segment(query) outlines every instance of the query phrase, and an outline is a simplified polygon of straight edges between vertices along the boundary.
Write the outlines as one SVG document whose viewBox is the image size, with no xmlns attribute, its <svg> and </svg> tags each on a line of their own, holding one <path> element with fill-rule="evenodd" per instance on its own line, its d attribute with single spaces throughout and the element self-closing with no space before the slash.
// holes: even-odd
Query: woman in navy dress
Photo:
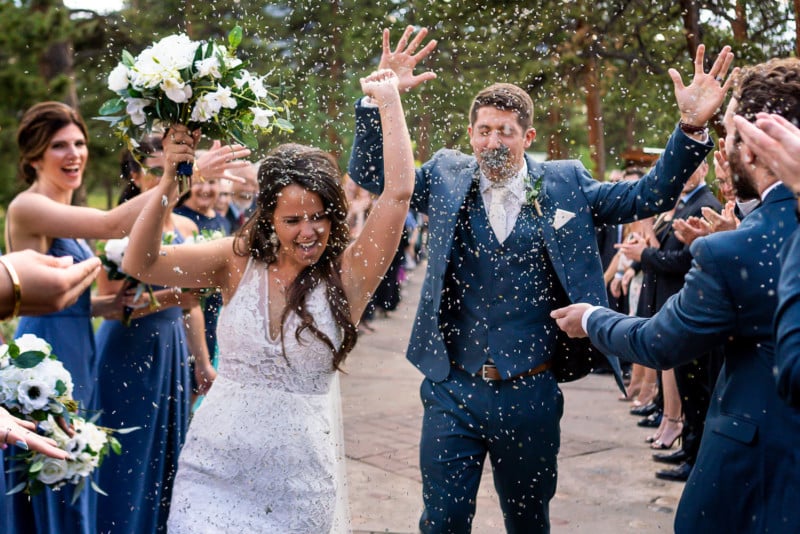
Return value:
<svg viewBox="0 0 800 534">
<path fill-rule="evenodd" d="M 202 328 L 203 318 L 197 297 L 193 293 L 158 287 L 153 287 L 160 307 L 153 311 L 146 305 L 147 291 L 137 304 L 128 327 L 118 320 L 105 320 L 97 332 L 98 362 L 98 382 L 95 391 L 95 404 L 103 409 L 99 424 L 116 429 L 139 427 L 135 432 L 118 436 L 123 448 L 123 455 L 107 457 L 96 478 L 99 486 L 109 497 L 98 497 L 97 532 L 144 534 L 164 531 L 169 511 L 172 484 L 178 457 L 188 427 L 190 402 L 189 353 L 197 357 L 199 373 L 215 373 L 210 366 Z M 164 165 L 160 139 L 149 138 L 142 141 L 138 149 L 143 168 L 128 151 L 122 156 L 122 175 L 134 185 L 126 191 L 146 191 L 157 185 Z M 172 214 L 166 220 L 163 231 L 173 235 L 172 244 L 184 243 L 183 237 L 197 231 L 197 226 L 187 218 Z M 123 281 L 109 281 L 104 273 L 98 278 L 98 293 L 115 295 L 123 288 Z M 184 328 L 184 310 L 189 311 L 191 327 L 187 335 Z"/>
<path fill-rule="evenodd" d="M 83 239 L 123 237 L 127 233 L 150 195 L 143 195 L 133 201 L 108 212 L 71 205 L 73 193 L 81 184 L 88 156 L 86 127 L 78 112 L 59 102 L 44 102 L 34 106 L 24 114 L 17 133 L 19 152 L 19 172 L 29 187 L 14 198 L 8 208 L 6 219 L 6 244 L 9 251 L 29 249 L 55 256 L 70 256 L 77 262 L 92 256 L 92 252 Z M 15 337 L 28 333 L 44 338 L 71 374 L 75 385 L 74 396 L 84 407 L 89 408 L 95 384 L 95 344 L 91 321 L 92 315 L 113 316 L 121 314 L 122 306 L 112 297 L 92 298 L 88 289 L 75 304 L 57 313 L 36 317 L 23 317 L 20 321 Z M 88 534 L 93 532 L 96 496 L 87 484 L 79 498 L 72 504 L 73 491 L 70 485 L 54 492 L 48 489 L 33 498 L 21 493 L 4 498 L 2 514 L 7 532 L 18 534 Z M 11 489 L 19 483 L 19 473 L 7 473 L 14 465 L 8 458 L 17 452 L 13 447 L 5 455 L 6 486 Z"/>
</svg>

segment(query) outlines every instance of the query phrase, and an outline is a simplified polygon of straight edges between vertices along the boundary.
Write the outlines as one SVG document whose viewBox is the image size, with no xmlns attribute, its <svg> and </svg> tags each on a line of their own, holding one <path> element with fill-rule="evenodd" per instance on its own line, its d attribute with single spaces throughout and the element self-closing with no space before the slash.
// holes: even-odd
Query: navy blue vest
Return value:
<svg viewBox="0 0 800 534">
<path fill-rule="evenodd" d="M 549 314 L 554 307 L 560 286 L 545 248 L 541 225 L 546 223 L 532 205 L 523 205 L 513 230 L 504 243 L 500 244 L 491 228 L 477 182 L 472 187 L 460 212 L 441 302 L 440 325 L 451 361 L 475 374 L 490 356 L 503 376 L 511 377 L 529 370 L 550 360 L 556 343 L 557 326 Z"/>
</svg>

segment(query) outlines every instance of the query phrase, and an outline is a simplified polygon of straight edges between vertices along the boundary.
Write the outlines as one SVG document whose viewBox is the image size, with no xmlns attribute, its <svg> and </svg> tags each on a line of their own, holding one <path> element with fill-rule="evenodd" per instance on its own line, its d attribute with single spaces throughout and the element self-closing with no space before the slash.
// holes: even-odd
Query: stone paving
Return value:
<svg viewBox="0 0 800 534">
<path fill-rule="evenodd" d="M 349 491 L 353 530 L 356 534 L 375 533 L 411 534 L 419 532 L 416 525 L 421 511 L 421 482 L 418 467 L 418 447 L 422 409 L 417 392 L 422 376 L 405 358 L 404 354 L 417 303 L 424 265 L 420 265 L 411 275 L 400 306 L 386 318 L 376 318 L 373 323 L 376 332 L 362 335 L 346 363 L 347 374 L 341 377 Z M 663 465 L 652 462 L 651 452 L 644 440 L 651 430 L 636 427 L 637 418 L 628 414 L 629 404 L 617 401 L 618 393 L 610 375 L 590 375 L 582 380 L 562 386 L 565 398 L 557 493 L 551 504 L 552 533 L 608 534 L 642 532 L 671 532 L 674 512 L 684 484 L 657 480 L 653 473 Z M 504 532 L 503 522 L 487 463 L 478 497 L 473 532 L 479 534 Z"/>
</svg>

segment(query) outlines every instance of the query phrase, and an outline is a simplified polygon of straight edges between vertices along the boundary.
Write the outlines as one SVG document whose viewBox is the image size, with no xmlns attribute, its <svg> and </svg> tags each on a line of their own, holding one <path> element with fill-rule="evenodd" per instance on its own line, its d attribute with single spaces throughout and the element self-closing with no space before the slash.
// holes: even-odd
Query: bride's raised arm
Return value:
<svg viewBox="0 0 800 534">
<path fill-rule="evenodd" d="M 398 89 L 398 78 L 392 70 L 382 70 L 361 79 L 362 91 L 379 106 L 383 134 L 384 168 L 384 188 L 372 208 L 361 233 L 342 255 L 342 281 L 351 309 L 352 321 L 357 322 L 395 255 L 400 240 L 414 187 L 415 172 L 411 144 Z"/>
<path fill-rule="evenodd" d="M 176 180 L 176 169 L 179 162 L 194 160 L 194 147 L 199 137 L 199 132 L 191 133 L 181 124 L 170 128 L 163 141 L 165 164 L 164 175 L 156 189 L 157 193 L 146 204 L 133 227 L 128 248 L 123 258 L 122 267 L 123 271 L 144 282 L 186 288 L 222 287 L 224 293 L 230 289 L 226 284 L 229 278 L 227 274 L 233 257 L 233 238 L 218 239 L 191 246 L 163 246 L 161 237 L 164 221 L 178 197 L 178 184 Z"/>
</svg>

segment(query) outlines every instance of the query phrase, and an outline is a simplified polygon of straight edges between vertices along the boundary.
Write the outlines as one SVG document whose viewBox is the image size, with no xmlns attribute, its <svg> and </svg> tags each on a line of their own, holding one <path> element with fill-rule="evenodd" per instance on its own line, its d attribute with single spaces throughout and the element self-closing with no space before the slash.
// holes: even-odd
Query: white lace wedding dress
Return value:
<svg viewBox="0 0 800 534">
<path fill-rule="evenodd" d="M 236 533 L 299 533 L 310 534 L 350 532 L 349 523 L 338 376 L 332 370 L 332 352 L 307 330 L 302 334 L 300 343 L 294 338 L 298 317 L 292 315 L 285 326 L 285 358 L 282 353 L 280 339 L 269 338 L 268 313 L 268 272 L 265 264 L 251 259 L 234 296 L 221 313 L 218 325 L 218 336 L 221 358 L 218 376 L 209 394 L 193 418 L 179 462 L 168 526 L 169 534 Z M 319 329 L 338 345 L 342 340 L 324 294 L 324 287 L 319 286 L 309 296 L 307 307 Z"/>
</svg>

